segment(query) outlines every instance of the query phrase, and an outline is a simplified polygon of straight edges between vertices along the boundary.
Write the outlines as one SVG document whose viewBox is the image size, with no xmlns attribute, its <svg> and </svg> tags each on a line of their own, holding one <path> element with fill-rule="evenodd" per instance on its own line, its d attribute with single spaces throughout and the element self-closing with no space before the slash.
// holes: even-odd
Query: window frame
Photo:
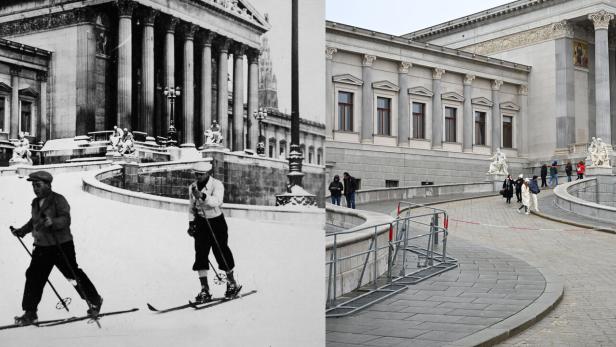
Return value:
<svg viewBox="0 0 616 347">
<path fill-rule="evenodd" d="M 376 105 L 375 121 L 376 119 L 375 135 L 380 136 L 392 136 L 393 132 L 392 125 L 392 118 L 393 120 L 392 111 L 392 104 L 393 100 L 391 97 L 387 97 L 378 95 L 376 97 Z M 379 128 L 382 128 L 383 131 L 385 127 L 384 120 L 385 111 L 387 114 L 388 121 L 387 124 L 387 133 L 379 131 Z M 383 108 L 379 107 L 379 99 L 387 100 L 388 104 L 388 108 Z"/>
<path fill-rule="evenodd" d="M 473 112 L 473 121 L 474 125 L 473 132 L 473 145 L 476 146 L 487 146 L 488 141 L 487 140 L 487 136 L 488 130 L 487 126 L 488 122 L 488 115 L 486 111 L 474 109 Z M 478 113 L 483 115 L 483 143 L 478 143 L 477 138 L 477 123 L 478 125 L 477 117 Z"/>
<path fill-rule="evenodd" d="M 355 125 L 354 121 L 355 101 L 355 97 L 356 93 L 346 90 L 342 89 L 338 89 L 336 92 L 337 109 L 336 116 L 336 127 L 338 131 L 353 132 Z M 345 105 L 345 111 L 347 111 L 347 107 L 350 114 L 348 128 L 345 126 L 341 128 L 342 123 L 340 111 L 341 109 L 341 105 Z M 350 103 L 344 103 L 340 101 L 340 94 L 346 94 L 350 95 Z M 345 118 L 344 125 L 346 125 L 346 113 Z"/>
<path fill-rule="evenodd" d="M 447 103 L 443 103 L 443 143 L 459 143 L 460 136 L 459 132 L 460 128 L 460 119 L 459 115 L 460 107 L 458 106 Z M 455 120 L 453 124 L 454 124 L 455 128 L 453 133 L 455 137 L 454 141 L 449 141 L 448 136 L 448 132 L 447 123 L 448 125 L 447 109 L 455 110 L 454 117 Z"/>
<path fill-rule="evenodd" d="M 516 118 L 513 114 L 509 113 L 501 113 L 501 142 L 499 147 L 501 148 L 508 149 L 515 149 L 516 147 L 515 134 L 516 136 L 515 129 L 515 124 Z M 511 146 L 509 147 L 505 147 L 505 118 L 510 118 L 511 120 L 510 126 L 511 130 Z"/>
<path fill-rule="evenodd" d="M 421 102 L 412 100 L 410 101 L 411 117 L 411 139 L 416 140 L 423 140 L 427 139 L 426 122 L 427 124 L 427 108 L 428 106 L 426 102 Z M 417 129 L 415 120 L 416 116 L 414 109 L 415 104 L 422 106 L 422 112 L 423 110 L 422 117 L 423 117 L 422 124 L 423 125 L 422 130 L 422 138 L 415 135 Z"/>
</svg>

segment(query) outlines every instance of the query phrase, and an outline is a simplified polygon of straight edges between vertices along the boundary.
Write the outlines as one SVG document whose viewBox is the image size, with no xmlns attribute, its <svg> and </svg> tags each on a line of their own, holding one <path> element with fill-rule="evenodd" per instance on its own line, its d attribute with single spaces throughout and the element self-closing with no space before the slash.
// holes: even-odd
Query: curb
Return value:
<svg viewBox="0 0 616 347">
<path fill-rule="evenodd" d="M 564 294 L 564 280 L 559 276 L 544 268 L 537 268 L 542 274 L 546 281 L 546 286 L 542 295 L 519 312 L 487 328 L 444 346 L 449 347 L 465 347 L 469 346 L 478 347 L 491 346 L 507 339 L 519 333 L 538 322 L 558 305 Z"/>
<path fill-rule="evenodd" d="M 551 216 L 541 212 L 531 211 L 531 213 L 545 219 L 561 223 L 579 227 L 598 231 L 607 233 L 616 234 L 616 230 L 608 228 L 595 226 L 588 224 L 573 221 L 556 217 Z"/>
</svg>

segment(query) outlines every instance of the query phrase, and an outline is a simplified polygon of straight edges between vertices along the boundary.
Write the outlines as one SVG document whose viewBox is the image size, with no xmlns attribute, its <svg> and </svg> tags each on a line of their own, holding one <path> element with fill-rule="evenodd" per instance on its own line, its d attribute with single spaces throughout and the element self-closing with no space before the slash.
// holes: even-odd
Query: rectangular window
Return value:
<svg viewBox="0 0 616 347">
<path fill-rule="evenodd" d="M 475 145 L 485 145 L 486 143 L 485 131 L 486 127 L 486 112 L 482 112 L 476 111 L 475 114 Z"/>
<path fill-rule="evenodd" d="M 456 126 L 456 115 L 457 109 L 450 107 L 445 107 L 445 142 L 456 142 L 456 135 L 457 131 Z"/>
<path fill-rule="evenodd" d="M 356 178 L 355 180 L 356 182 L 356 190 L 360 190 L 361 188 L 361 179 Z"/>
<path fill-rule="evenodd" d="M 345 131 L 353 131 L 353 93 L 338 91 L 338 130 Z"/>
<path fill-rule="evenodd" d="M 399 181 L 397 180 L 385 180 L 386 188 L 398 187 L 399 185 Z"/>
<path fill-rule="evenodd" d="M 390 123 L 391 117 L 391 98 L 377 97 L 377 135 L 387 135 L 387 136 L 391 135 Z"/>
<path fill-rule="evenodd" d="M 5 129 L 5 118 L 6 120 L 5 111 L 5 99 L 4 97 L 0 97 L 0 129 L 4 132 L 8 132 L 8 129 Z"/>
<path fill-rule="evenodd" d="M 31 127 L 32 107 L 32 103 L 27 101 L 21 101 L 21 127 L 20 131 L 24 132 L 24 134 L 26 134 L 30 135 L 31 133 Z"/>
<path fill-rule="evenodd" d="M 503 116 L 502 134 L 503 138 L 503 142 L 502 147 L 505 148 L 513 148 L 513 117 L 511 116 Z"/>
<path fill-rule="evenodd" d="M 270 158 L 274 158 L 275 142 L 275 140 L 270 140 L 269 143 L 269 149 L 268 154 Z"/>
<path fill-rule="evenodd" d="M 419 103 L 413 102 L 412 107 L 413 134 L 413 139 L 425 139 L 425 103 Z"/>
</svg>

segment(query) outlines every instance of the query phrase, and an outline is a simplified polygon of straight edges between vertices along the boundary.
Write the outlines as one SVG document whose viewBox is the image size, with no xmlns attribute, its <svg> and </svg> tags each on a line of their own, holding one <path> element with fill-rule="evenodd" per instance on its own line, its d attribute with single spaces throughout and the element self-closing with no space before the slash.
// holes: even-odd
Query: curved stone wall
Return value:
<svg viewBox="0 0 616 347">
<path fill-rule="evenodd" d="M 554 190 L 554 202 L 559 208 L 582 216 L 613 222 L 616 218 L 616 176 L 609 176 L 597 176 L 567 183 L 557 186 Z"/>
</svg>

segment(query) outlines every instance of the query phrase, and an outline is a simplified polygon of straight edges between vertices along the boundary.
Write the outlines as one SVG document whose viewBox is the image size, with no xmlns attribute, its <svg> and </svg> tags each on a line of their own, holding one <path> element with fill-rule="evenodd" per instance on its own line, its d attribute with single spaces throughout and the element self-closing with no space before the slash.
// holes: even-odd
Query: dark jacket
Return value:
<svg viewBox="0 0 616 347">
<path fill-rule="evenodd" d="M 540 192 L 540 190 L 537 182 L 535 179 L 531 179 L 529 182 L 529 189 L 532 194 L 536 194 Z"/>
<path fill-rule="evenodd" d="M 42 206 L 39 207 L 39 198 L 34 198 L 31 205 L 31 219 L 17 231 L 24 235 L 32 231 L 35 246 L 51 246 L 57 244 L 54 238 L 54 234 L 58 244 L 60 244 L 73 240 L 70 230 L 71 217 L 70 216 L 70 207 L 66 199 L 61 195 L 52 191 L 45 199 Z M 44 221 L 45 217 L 51 217 L 53 224 L 49 227 L 44 227 Z"/>
<path fill-rule="evenodd" d="M 565 171 L 567 176 L 571 176 L 572 172 L 572 165 L 571 163 L 567 163 L 565 167 Z"/>
<path fill-rule="evenodd" d="M 514 181 L 508 178 L 506 178 L 503 183 L 503 191 L 504 189 L 503 196 L 506 198 L 511 198 L 513 195 L 513 191 Z"/>
<path fill-rule="evenodd" d="M 331 196 L 341 196 L 343 188 L 343 186 L 342 182 L 333 180 L 330 184 L 328 189 L 331 193 Z"/>
<path fill-rule="evenodd" d="M 557 175 L 558 173 L 558 166 L 556 165 L 552 165 L 550 168 L 550 173 L 551 177 L 553 175 Z"/>
<path fill-rule="evenodd" d="M 547 165 L 544 164 L 541 168 L 540 175 L 540 176 L 545 178 L 547 175 Z"/>
<path fill-rule="evenodd" d="M 347 195 L 355 192 L 357 188 L 355 178 L 351 176 L 347 176 L 349 177 L 343 179 L 344 183 L 344 194 Z"/>
<path fill-rule="evenodd" d="M 516 193 L 522 192 L 521 191 L 524 180 L 523 178 L 518 178 L 515 182 L 515 187 Z"/>
</svg>

